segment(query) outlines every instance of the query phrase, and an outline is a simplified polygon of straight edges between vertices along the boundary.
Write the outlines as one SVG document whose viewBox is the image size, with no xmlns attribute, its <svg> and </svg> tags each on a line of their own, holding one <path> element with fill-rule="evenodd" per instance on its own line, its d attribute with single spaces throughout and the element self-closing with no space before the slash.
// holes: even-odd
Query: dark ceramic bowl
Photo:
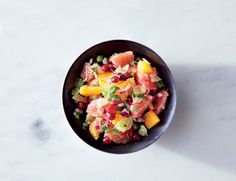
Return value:
<svg viewBox="0 0 236 181">
<path fill-rule="evenodd" d="M 90 48 L 83 53 L 78 57 L 70 68 L 65 79 L 63 90 L 63 103 L 65 114 L 70 125 L 76 134 L 84 141 L 91 146 L 102 151 L 119 154 L 124 153 L 131 153 L 145 148 L 156 141 L 166 130 L 170 124 L 173 117 L 176 105 L 176 90 L 174 80 L 169 69 L 165 63 L 160 56 L 156 54 L 153 50 L 141 44 L 132 41 L 124 40 L 110 40 L 112 41 L 103 42 L 96 45 Z M 116 52 L 123 52 L 129 50 L 133 51 L 135 55 L 143 57 L 150 61 L 152 65 L 156 67 L 161 77 L 166 84 L 169 90 L 170 95 L 167 102 L 165 110 L 159 115 L 161 122 L 155 127 L 151 129 L 149 135 L 143 138 L 137 142 L 132 142 L 125 144 L 112 144 L 106 145 L 101 142 L 95 141 L 92 137 L 89 132 L 82 129 L 82 123 L 85 119 L 85 114 L 81 116 L 81 120 L 76 120 L 73 115 L 73 112 L 75 108 L 75 105 L 71 97 L 71 91 L 77 78 L 79 77 L 82 70 L 83 64 L 91 58 L 95 58 L 96 56 L 100 54 L 108 56 Z"/>
</svg>

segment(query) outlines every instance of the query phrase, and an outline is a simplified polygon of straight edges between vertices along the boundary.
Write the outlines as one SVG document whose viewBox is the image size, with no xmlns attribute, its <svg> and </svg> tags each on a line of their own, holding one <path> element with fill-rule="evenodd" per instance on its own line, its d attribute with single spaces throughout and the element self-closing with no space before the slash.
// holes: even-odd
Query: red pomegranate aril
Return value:
<svg viewBox="0 0 236 181">
<path fill-rule="evenodd" d="M 133 136 L 133 140 L 136 141 L 140 140 L 140 135 L 139 137 L 138 133 L 134 133 Z"/>
<path fill-rule="evenodd" d="M 101 69 L 104 71 L 107 71 L 109 67 L 109 65 L 107 64 L 103 64 L 105 65 L 102 65 Z"/>
<path fill-rule="evenodd" d="M 115 114 L 116 112 L 116 108 L 115 104 L 109 104 L 105 106 L 105 111 L 112 114 L 112 113 Z"/>
<path fill-rule="evenodd" d="M 115 114 L 107 112 L 106 113 L 106 117 L 110 120 L 114 120 L 115 118 Z"/>
<path fill-rule="evenodd" d="M 79 102 L 78 105 L 79 109 L 81 109 L 81 110 L 85 109 L 86 106 L 84 102 Z"/>
<path fill-rule="evenodd" d="M 131 77 L 130 73 L 126 72 L 124 75 L 125 79 L 127 79 Z"/>
<path fill-rule="evenodd" d="M 109 69 L 112 70 L 114 69 L 114 66 L 112 64 L 108 64 Z"/>
<path fill-rule="evenodd" d="M 103 138 L 103 142 L 106 144 L 109 144 L 113 141 L 108 137 L 107 136 Z"/>
<path fill-rule="evenodd" d="M 129 111 L 127 109 L 123 109 L 121 112 L 121 115 L 127 117 L 131 116 L 130 115 Z"/>
<path fill-rule="evenodd" d="M 112 84 L 113 83 L 117 83 L 119 80 L 119 78 L 115 76 L 114 75 L 111 79 Z"/>
<path fill-rule="evenodd" d="M 132 98 L 130 97 L 127 98 L 127 102 L 130 106 L 132 103 Z"/>
<path fill-rule="evenodd" d="M 116 74 L 116 75 L 119 79 L 120 80 L 125 80 L 125 78 L 124 74 L 123 74 L 119 72 L 119 73 Z"/>
</svg>

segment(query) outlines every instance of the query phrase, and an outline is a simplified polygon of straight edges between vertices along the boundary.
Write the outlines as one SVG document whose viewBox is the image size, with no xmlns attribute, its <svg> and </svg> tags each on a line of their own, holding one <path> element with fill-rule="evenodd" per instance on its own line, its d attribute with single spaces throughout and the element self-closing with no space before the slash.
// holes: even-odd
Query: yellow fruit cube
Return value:
<svg viewBox="0 0 236 181">
<path fill-rule="evenodd" d="M 149 74 L 153 72 L 153 70 L 149 62 L 144 60 L 145 61 L 139 61 L 137 67 L 137 72 L 144 73 L 148 73 Z"/>
<path fill-rule="evenodd" d="M 122 100 L 126 100 L 128 96 L 129 95 L 131 94 L 134 86 L 136 85 L 135 82 L 134 78 L 130 78 L 125 81 L 120 81 L 115 85 L 120 88 L 119 89 L 116 93 L 116 95 L 118 95 L 121 99 Z M 118 91 L 120 90 L 124 90 L 128 91 L 126 93 L 122 94 Z"/>
<path fill-rule="evenodd" d="M 97 130 L 96 130 L 95 126 L 95 122 L 92 122 L 89 126 L 89 131 L 91 135 L 92 135 L 95 140 L 97 140 L 98 139 L 101 132 Z"/>
<path fill-rule="evenodd" d="M 143 118 L 144 118 L 145 122 L 144 123 L 147 128 L 150 129 L 156 125 L 160 122 L 160 120 L 157 115 L 156 115 L 154 111 L 150 111 L 146 113 Z"/>
<path fill-rule="evenodd" d="M 98 79 L 99 85 L 101 88 L 105 88 L 109 86 L 111 84 L 106 80 L 109 78 L 111 78 L 115 75 L 111 72 L 104 72 L 106 73 L 102 73 L 98 74 Z"/>
<path fill-rule="evenodd" d="M 101 88 L 98 86 L 93 86 L 85 85 L 81 87 L 80 88 L 80 94 L 84 96 L 95 96 L 101 94 Z"/>
</svg>

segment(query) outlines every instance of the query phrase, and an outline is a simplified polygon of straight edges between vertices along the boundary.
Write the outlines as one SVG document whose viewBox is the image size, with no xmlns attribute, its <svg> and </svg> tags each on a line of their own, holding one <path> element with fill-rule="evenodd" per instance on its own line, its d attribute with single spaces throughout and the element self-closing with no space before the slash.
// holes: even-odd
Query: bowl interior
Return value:
<svg viewBox="0 0 236 181">
<path fill-rule="evenodd" d="M 64 83 L 63 92 L 63 104 L 65 113 L 68 121 L 74 131 L 80 138 L 93 147 L 105 152 L 114 153 L 129 153 L 137 151 L 142 149 L 146 147 L 158 139 L 168 127 L 171 121 L 174 114 L 176 103 L 176 91 L 175 87 L 174 80 L 167 66 L 161 58 L 153 51 L 145 46 L 138 43 L 126 40 L 113 40 L 98 44 L 90 48 L 80 55 L 73 64 L 70 69 L 67 75 Z M 170 95 L 167 102 L 165 110 L 159 115 L 161 122 L 155 127 L 151 129 L 150 134 L 146 137 L 137 142 L 133 142 L 125 144 L 114 144 L 106 145 L 93 139 L 89 132 L 82 129 L 82 121 L 85 120 L 85 113 L 81 116 L 80 120 L 76 120 L 73 115 L 73 112 L 75 108 L 75 105 L 71 97 L 71 90 L 73 89 L 75 81 L 79 77 L 83 67 L 83 64 L 93 58 L 100 54 L 108 56 L 116 52 L 123 52 L 129 50 L 133 51 L 135 55 L 143 57 L 147 59 L 152 65 L 156 67 L 159 74 L 166 84 L 168 88 Z"/>
</svg>

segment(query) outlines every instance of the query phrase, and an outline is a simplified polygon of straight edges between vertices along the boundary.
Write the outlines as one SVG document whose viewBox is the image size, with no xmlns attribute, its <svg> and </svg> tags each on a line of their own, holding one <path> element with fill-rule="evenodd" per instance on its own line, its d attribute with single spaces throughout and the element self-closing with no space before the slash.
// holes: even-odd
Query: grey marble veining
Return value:
<svg viewBox="0 0 236 181">
<path fill-rule="evenodd" d="M 163 1 L 145 0 L 111 1 L 106 0 L 98 1 L 93 0 L 85 1 L 79 0 L 65 1 L 61 0 L 55 1 L 34 1 L 0 0 L 0 111 L 1 115 L 0 136 L 0 179 L 5 181 L 32 180 L 103 180 L 108 177 L 117 180 L 223 180 L 232 181 L 236 180 L 236 143 L 236 118 L 235 113 L 236 91 L 236 0 L 207 0 L 209 1 L 185 0 L 181 1 L 171 0 Z M 80 53 L 89 47 L 101 41 L 119 38 L 130 39 L 144 44 L 155 50 L 166 62 L 170 66 L 176 81 L 178 96 L 178 103 L 175 117 L 169 129 L 156 143 L 144 150 L 133 154 L 123 155 L 116 155 L 108 154 L 92 149 L 77 137 L 70 127 L 65 118 L 62 106 L 61 95 L 64 78 L 70 66 Z"/>
</svg>

